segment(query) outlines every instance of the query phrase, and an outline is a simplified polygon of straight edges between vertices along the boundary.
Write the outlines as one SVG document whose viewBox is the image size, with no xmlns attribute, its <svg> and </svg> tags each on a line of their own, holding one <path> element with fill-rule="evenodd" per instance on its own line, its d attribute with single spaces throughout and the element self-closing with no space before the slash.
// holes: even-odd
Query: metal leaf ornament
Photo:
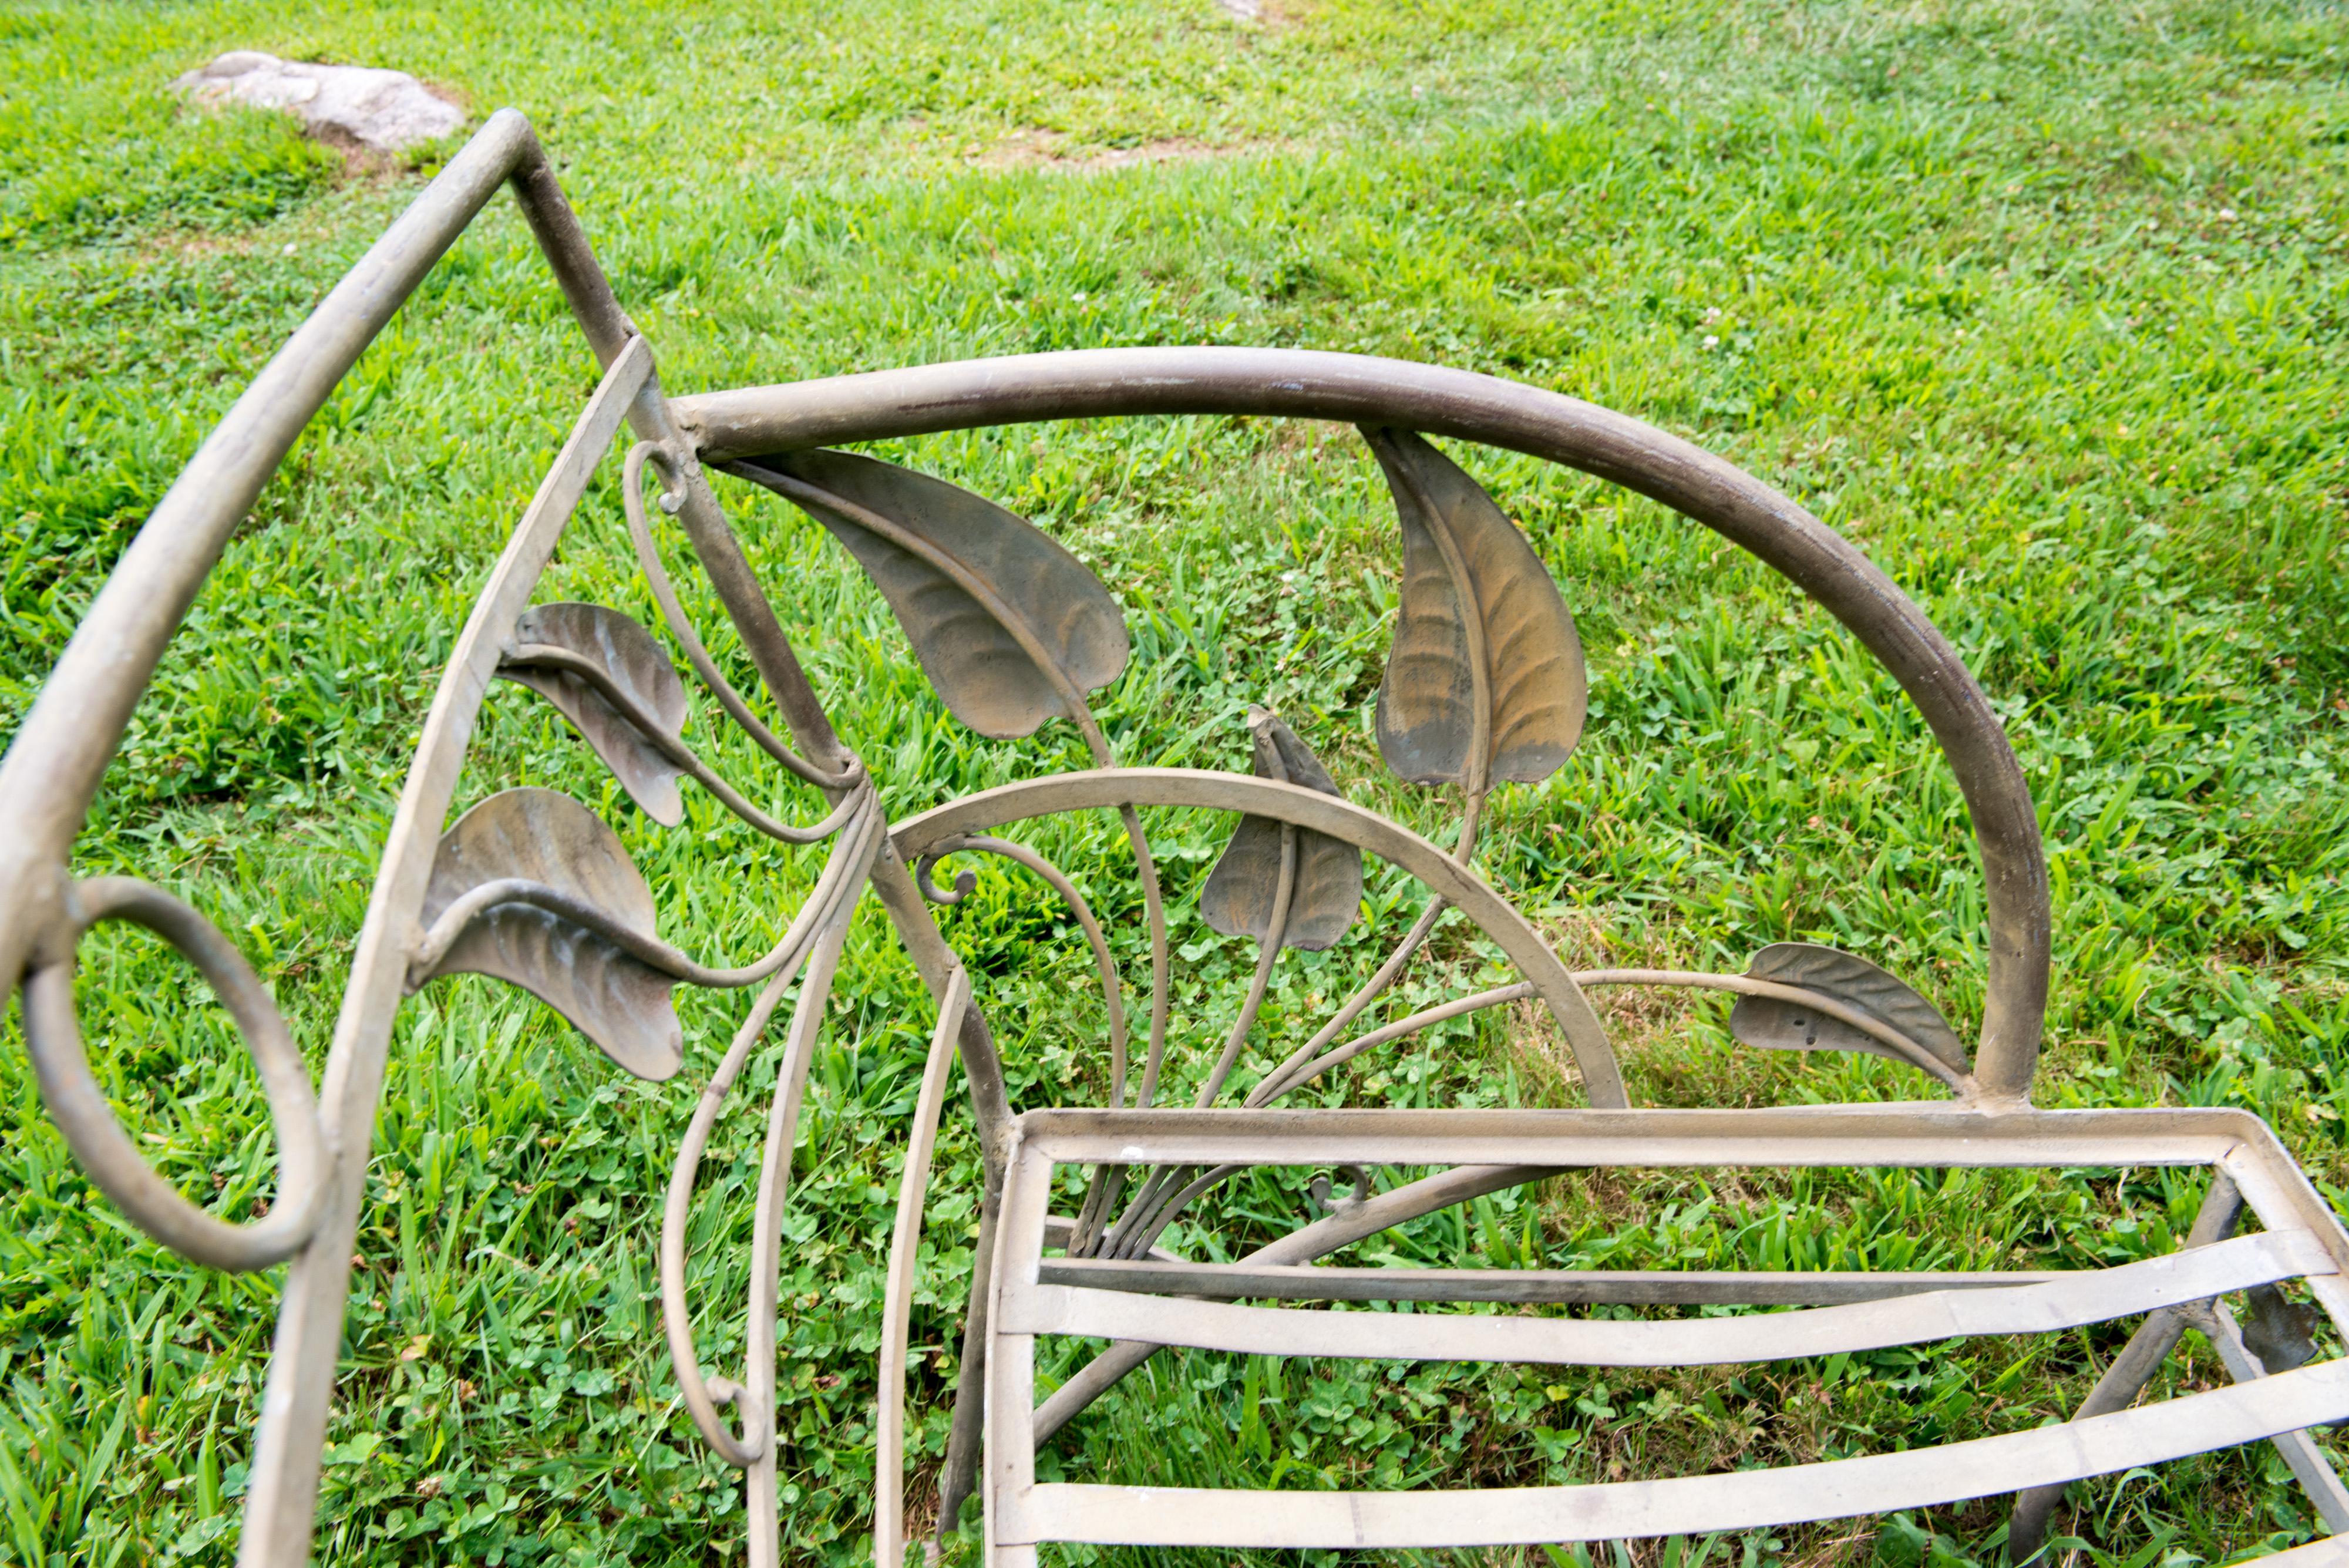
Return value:
<svg viewBox="0 0 2349 1568">
<path fill-rule="evenodd" d="M 1267 938 L 1274 926 L 1284 834 L 1291 826 L 1257 815 L 1243 815 L 1228 846 L 1209 876 L 1200 901 L 1201 916 L 1222 934 Z M 1282 946 L 1319 951 L 1334 944 L 1352 923 L 1363 895 L 1361 860 L 1357 846 L 1309 829 L 1295 827 L 1296 865 L 1287 920 L 1282 925 Z M 1340 792 L 1317 757 L 1281 720 L 1263 708 L 1250 707 L 1254 774 L 1336 796 Z"/>
<path fill-rule="evenodd" d="M 861 455 L 815 449 L 732 464 L 731 470 L 778 491 L 803 508 L 854 554 L 895 613 L 935 690 L 957 720 L 983 735 L 1004 739 L 1028 736 L 1052 716 L 1079 717 L 1083 693 L 1112 683 L 1125 668 L 1131 646 L 1119 605 L 1099 580 L 1066 549 L 1021 517 L 978 496 L 931 477 Z"/>
<path fill-rule="evenodd" d="M 516 646 L 500 665 L 500 675 L 536 691 L 556 707 L 612 771 L 630 797 L 657 823 L 673 827 L 683 820 L 683 804 L 677 782 L 682 772 L 647 731 L 673 740 L 680 734 L 689 710 L 686 690 L 672 662 L 650 632 L 634 619 L 606 607 L 585 602 L 534 606 L 516 623 Z M 626 715 L 581 669 L 584 665 L 623 697 L 636 716 Z"/>
<path fill-rule="evenodd" d="M 411 990 L 447 972 L 479 972 L 521 986 L 560 1012 L 623 1068 L 640 1078 L 661 1082 L 682 1065 L 682 1033 L 670 1000 L 676 979 L 642 961 L 583 920 L 517 898 L 490 902 L 425 972 L 410 976 Z M 651 892 L 613 830 L 591 810 L 565 794 L 542 788 L 517 788 L 497 794 L 466 812 L 440 839 L 424 903 L 423 922 L 428 930 L 461 898 L 530 884 L 555 897 L 548 901 L 584 906 L 609 925 L 657 941 Z"/>
<path fill-rule="evenodd" d="M 1856 955 L 1813 943 L 1778 943 L 1761 949 L 1748 964 L 1747 977 L 1808 990 L 1866 1015 L 1909 1039 L 1958 1074 L 1968 1068 L 1966 1048 L 1940 1012 L 1920 993 L 1881 968 Z M 1795 1002 L 1744 994 L 1733 1008 L 1729 1025 L 1734 1037 L 1749 1045 L 1786 1050 L 1826 1049 L 1869 1053 L 1905 1061 L 1899 1051 L 1846 1022 L 1824 1015 Z"/>
<path fill-rule="evenodd" d="M 1519 530 L 1470 476 L 1421 437 L 1407 431 L 1366 427 L 1362 432 L 1385 473 L 1398 508 L 1404 545 L 1401 607 L 1376 710 L 1381 753 L 1395 774 L 1416 784 L 1458 783 L 1477 790 L 1496 780 L 1538 782 L 1560 767 L 1579 740 L 1587 707 L 1587 670 L 1576 627 L 1550 575 Z"/>
</svg>

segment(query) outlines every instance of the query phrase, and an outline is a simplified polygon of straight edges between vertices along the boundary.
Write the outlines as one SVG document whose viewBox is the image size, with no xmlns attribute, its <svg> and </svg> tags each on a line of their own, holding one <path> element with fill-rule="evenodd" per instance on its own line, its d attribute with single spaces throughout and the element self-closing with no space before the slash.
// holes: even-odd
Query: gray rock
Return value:
<svg viewBox="0 0 2349 1568">
<path fill-rule="evenodd" d="M 171 85 L 201 104 L 228 101 L 294 112 L 326 140 L 345 140 L 369 150 L 389 151 L 448 135 L 465 124 L 464 112 L 432 94 L 412 75 L 392 70 L 285 60 L 256 51 L 231 51 L 199 70 L 180 77 Z"/>
</svg>

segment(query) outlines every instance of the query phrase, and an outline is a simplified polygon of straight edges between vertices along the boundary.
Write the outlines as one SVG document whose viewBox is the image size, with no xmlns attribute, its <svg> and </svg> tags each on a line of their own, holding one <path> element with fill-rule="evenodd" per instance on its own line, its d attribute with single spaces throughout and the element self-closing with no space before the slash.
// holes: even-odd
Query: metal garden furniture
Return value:
<svg viewBox="0 0 2349 1568">
<path fill-rule="evenodd" d="M 885 1303 L 875 1557 L 900 1563 L 906 1321 L 931 1146 L 957 1054 L 986 1154 L 986 1201 L 940 1517 L 979 1490 L 990 1561 L 1017 1564 L 1050 1542 L 1356 1549 L 1562 1542 L 1770 1526 L 2013 1491 L 2017 1552 L 2039 1541 L 2064 1481 L 2242 1443 L 2274 1442 L 2330 1531 L 2349 1532 L 2349 1495 L 2306 1428 L 2349 1418 L 2349 1361 L 2314 1361 L 2291 1282 L 2349 1332 L 2349 1236 L 2256 1117 L 2218 1110 L 2038 1111 L 2028 1101 L 2050 976 L 2048 888 L 2032 800 L 1991 705 L 1948 643 L 1884 573 L 1787 498 L 1683 441 L 1585 402 L 1478 375 L 1338 354 L 1229 348 L 1104 350 L 950 364 L 671 399 L 595 261 L 525 120 L 496 114 L 254 380 L 156 509 L 87 615 L 0 765 L 0 956 L 48 1109 L 93 1182 L 158 1242 L 221 1270 L 290 1263 L 251 1470 L 239 1561 L 287 1565 L 305 1560 L 372 1125 L 400 1000 L 442 974 L 475 971 L 528 989 L 640 1077 L 680 1071 L 678 983 L 755 992 L 678 1153 L 659 1249 L 667 1335 L 683 1399 L 708 1445 L 746 1473 L 751 1562 L 781 1560 L 774 1418 L 779 1230 L 802 1086 L 856 901 L 869 886 L 936 1000 L 936 1028 L 915 1115 Z M 142 881 L 69 872 L 83 816 L 159 659 L 228 538 L 309 419 L 449 244 L 509 183 L 599 360 L 604 376 L 480 594 L 437 691 L 386 846 L 319 1085 L 236 946 L 182 901 Z M 1987 1005 L 1971 1048 L 1922 995 L 1857 956 L 1794 943 L 1766 948 L 1744 974 L 1571 970 L 1474 867 L 1489 792 L 1557 771 L 1582 730 L 1585 670 L 1571 616 L 1525 536 L 1431 436 L 1527 452 L 1640 492 L 1754 553 L 1832 612 L 1899 680 L 1938 739 L 1971 810 L 1987 884 Z M 1308 1355 L 1659 1366 L 1764 1361 L 1977 1334 L 2041 1333 L 2141 1314 L 2144 1323 L 2073 1422 L 1950 1446 L 1786 1469 L 1506 1490 L 1191 1492 L 1036 1479 L 1035 1448 L 1163 1346 Z M 1441 846 L 1350 801 L 1287 722 L 1257 711 L 1248 774 L 1119 765 L 1087 702 L 1130 656 L 1118 604 L 1073 556 L 1001 506 L 839 444 L 1015 421 L 1200 413 L 1337 421 L 1359 426 L 1394 496 L 1402 536 L 1402 596 L 1377 715 L 1381 755 L 1404 779 L 1457 791 L 1457 834 Z M 1566 1169 L 1608 1167 L 2208 1167 L 2210 1191 L 2184 1251 L 2105 1271 L 1992 1274 L 1381 1269 L 1315 1263 L 1383 1228 Z M 721 512 L 712 473 L 786 496 L 839 538 L 885 596 L 946 708 L 988 736 L 1073 724 L 1096 765 L 1011 783 L 892 824 L 864 766 L 839 740 Z M 279 1143 L 279 1201 L 240 1226 L 196 1208 L 149 1169 L 97 1087 L 73 1012 L 75 944 L 109 919 L 153 929 L 201 971 L 235 1020 L 266 1084 Z M 660 938 L 656 898 L 605 822 L 558 792 L 510 789 L 447 821 L 467 742 L 496 677 L 553 702 L 656 822 L 678 822 L 684 777 L 779 842 L 826 846 L 823 874 L 780 942 L 750 962 L 706 962 Z M 943 859 L 1005 857 L 1069 908 L 1101 975 L 1112 1104 L 1013 1113 L 980 993 L 933 916 Z M 1630 984 L 1735 992 L 1733 1033 L 1754 1047 L 1868 1051 L 1913 1068 L 1926 1100 L 1785 1108 L 1651 1111 L 1631 1106 L 1588 990 Z M 1542 1110 L 1293 1110 L 1282 1097 L 1346 1063 L 1442 1020 L 1503 1004 L 1537 1004 L 1568 1043 L 1586 1106 Z M 742 1376 L 706 1377 L 690 1332 L 684 1216 L 719 1106 L 786 1003 L 788 1048 L 768 1115 Z M 688 690 L 654 632 L 598 605 L 533 602 L 540 572 L 622 428 L 626 515 L 667 633 L 714 703 L 812 794 L 802 822 L 755 806 L 684 740 Z M 1237 824 L 1199 899 L 1208 924 L 1257 943 L 1251 987 L 1186 1106 L 1170 1108 L 1168 917 L 1142 812 L 1164 807 L 1228 814 Z M 1329 947 L 1360 918 L 1366 851 L 1423 886 L 1426 901 L 1373 977 L 1242 1095 L 1225 1094 L 1285 950 Z M 1149 934 L 1148 1005 L 1129 1023 L 1107 934 L 1070 877 L 1008 832 L 1059 813 L 1105 814 L 1123 826 Z M 1195 1262 L 1161 1245 L 1170 1228 L 1242 1169 L 1299 1166 L 1341 1178 L 1321 1215 L 1237 1262 Z M 1519 980 L 1356 1031 L 1442 920 L 1455 913 L 1515 966 Z M 683 538 L 739 634 L 788 733 L 771 730 L 707 652 L 667 576 L 656 533 Z M 2234 1386 L 2130 1407 L 2188 1325 L 2216 1345 Z M 1788 1305 L 1783 1314 L 1621 1320 L 1526 1310 L 1594 1303 Z M 1039 1406 L 1036 1339 L 1073 1334 L 1113 1343 Z M 1347 1311 L 1373 1301 L 1492 1303 L 1491 1314 Z M 1074 1214 L 1050 1213 L 1059 1166 L 1089 1172 Z M 2308 1563 L 2349 1557 L 2329 1541 L 2291 1554 Z M 1380 1190 L 1371 1171 L 1436 1168 Z"/>
</svg>

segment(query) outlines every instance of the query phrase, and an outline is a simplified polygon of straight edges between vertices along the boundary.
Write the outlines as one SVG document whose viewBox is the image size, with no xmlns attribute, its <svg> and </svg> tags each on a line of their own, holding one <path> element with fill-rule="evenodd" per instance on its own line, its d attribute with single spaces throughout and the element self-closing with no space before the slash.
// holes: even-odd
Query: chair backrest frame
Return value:
<svg viewBox="0 0 2349 1568">
<path fill-rule="evenodd" d="M 830 894 L 761 967 L 705 970 L 569 887 L 491 878 L 455 898 L 466 918 L 574 922 L 605 942 L 664 1008 L 669 983 L 767 985 L 705 1097 L 669 1194 L 674 1231 L 715 1106 L 794 973 L 807 972 L 792 1024 L 794 1070 L 803 1075 L 850 906 L 871 885 L 954 1032 L 985 1154 L 991 1217 L 1012 1120 L 991 1033 L 906 862 L 930 846 L 893 841 L 861 763 L 838 738 L 702 468 L 813 447 L 1002 423 L 1097 417 L 1228 413 L 1346 421 L 1482 442 L 1539 456 L 1628 486 L 1710 526 L 1783 573 L 1849 627 L 1908 692 L 1943 746 L 1971 811 L 1988 881 L 1989 992 L 1968 1105 L 1992 1112 L 2026 1100 L 2048 986 L 2049 891 L 2035 817 L 2018 763 L 1980 686 L 1916 606 L 1858 551 L 1782 494 L 1675 437 L 1589 404 L 1487 377 L 1381 359 L 1274 349 L 1118 349 L 945 365 L 669 400 L 523 116 L 502 109 L 444 169 L 264 369 L 201 447 L 118 563 L 0 762 L 0 981 L 26 991 L 26 1039 L 50 1112 L 92 1179 L 158 1240 L 214 1267 L 251 1269 L 291 1259 L 248 1485 L 239 1562 L 284 1565 L 305 1560 L 376 1111 L 399 1000 L 433 973 L 419 952 L 454 953 L 461 923 L 425 929 L 448 863 L 442 829 L 483 693 L 495 674 L 524 679 L 574 714 L 594 697 L 624 717 L 636 711 L 627 682 L 560 648 L 519 646 L 517 627 L 555 540 L 623 424 L 639 439 L 626 489 L 645 553 L 636 476 L 647 464 L 790 733 L 775 738 L 715 671 L 657 575 L 655 597 L 722 707 L 833 808 L 802 838 L 833 837 Z M 182 905 L 139 886 L 74 882 L 69 860 L 93 797 L 166 648 L 240 521 L 342 377 L 500 186 L 509 184 L 606 376 L 479 598 L 435 700 L 384 852 L 315 1104 L 267 999 L 227 944 Z M 288 1193 L 274 1224 L 237 1232 L 195 1211 L 147 1168 L 97 1091 L 70 1020 L 73 944 L 98 919 L 136 919 L 165 933 L 215 981 L 269 1077 Z M 776 1551 L 772 1441 L 725 1431 L 714 1406 L 730 1400 L 753 1417 L 772 1385 L 703 1386 L 688 1331 L 679 1345 L 682 1250 L 664 1245 L 664 1284 L 679 1378 L 711 1445 L 751 1473 L 753 1559 Z M 798 1097 L 795 1078 L 778 1095 L 761 1189 L 761 1238 L 771 1232 Z M 554 859 L 605 853 L 591 826 L 510 805 Z M 1566 1022 L 1580 993 L 1552 955 L 1527 949 L 1534 985 Z M 1474 876 L 1421 840 L 1395 841 L 1423 880 Z M 1621 1100 L 1601 1037 L 1584 1071 L 1594 1098 Z M 1248 798 L 1282 796 L 1289 814 L 1330 814 L 1329 798 L 1277 784 Z M 753 1289 L 751 1346 L 771 1345 L 776 1303 Z M 650 735 L 657 767 L 695 765 L 670 736 Z"/>
</svg>

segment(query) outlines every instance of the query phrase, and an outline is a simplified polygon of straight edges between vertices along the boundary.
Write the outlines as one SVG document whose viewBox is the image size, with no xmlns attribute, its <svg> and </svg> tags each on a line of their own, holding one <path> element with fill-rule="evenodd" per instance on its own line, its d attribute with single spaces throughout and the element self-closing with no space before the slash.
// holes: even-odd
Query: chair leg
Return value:
<svg viewBox="0 0 2349 1568">
<path fill-rule="evenodd" d="M 2174 1349 L 2188 1324 L 2180 1313 L 2165 1308 L 2150 1313 L 2074 1415 L 2075 1420 L 2108 1414 L 2127 1407 Z M 2006 1541 L 2010 1563 L 2022 1564 L 2039 1555 L 2044 1546 L 2046 1529 L 2069 1484 L 2062 1481 L 2016 1492 Z"/>
<path fill-rule="evenodd" d="M 2189 1323 L 2184 1314 L 2166 1308 L 2149 1314 L 2077 1409 L 2074 1420 L 2112 1413 L 2128 1406 L 2170 1355 Z M 2009 1563 L 2021 1565 L 2041 1555 L 2048 1525 L 2069 1484 L 2057 1483 L 2017 1491 L 2006 1539 Z M 2210 1188 L 2185 1241 L 2187 1247 L 2209 1245 L 2227 1238 L 2240 1213 L 2241 1197 L 2232 1181 L 2222 1174 L 2214 1174 Z"/>
<path fill-rule="evenodd" d="M 2327 1531 L 2334 1534 L 2349 1532 L 2349 1490 L 2306 1430 L 2281 1433 L 2270 1440 L 2289 1465 Z M 2270 1374 L 2249 1351 L 2233 1319 L 2222 1303 L 2214 1300 L 2184 1309 L 2189 1322 L 2209 1338 L 2231 1378 L 2238 1383 L 2252 1381 Z"/>
</svg>

